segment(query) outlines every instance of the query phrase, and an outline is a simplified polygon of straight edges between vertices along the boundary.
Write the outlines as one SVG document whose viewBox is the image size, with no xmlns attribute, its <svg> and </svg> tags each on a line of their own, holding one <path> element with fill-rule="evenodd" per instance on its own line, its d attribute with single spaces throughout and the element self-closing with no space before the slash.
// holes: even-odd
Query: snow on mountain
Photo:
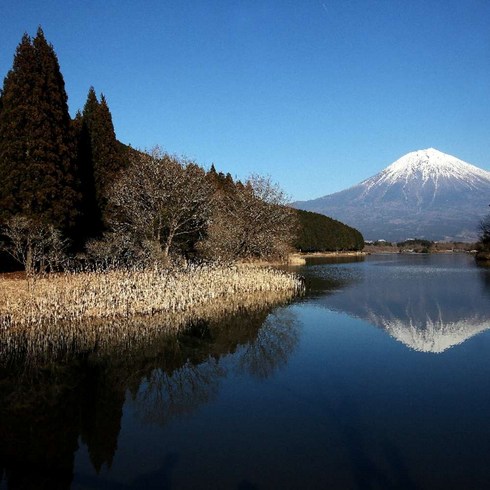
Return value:
<svg viewBox="0 0 490 490">
<path fill-rule="evenodd" d="M 390 165 L 377 176 L 365 181 L 369 185 L 385 183 L 392 185 L 398 181 L 403 181 L 407 182 L 411 180 L 420 178 L 424 184 L 430 181 L 437 183 L 439 179 L 456 179 L 469 187 L 477 187 L 482 183 L 490 183 L 490 173 L 450 155 L 441 152 L 430 147 L 429 149 L 412 152 L 402 157 Z"/>
<path fill-rule="evenodd" d="M 469 241 L 476 240 L 478 225 L 481 219 L 487 212 L 490 199 L 490 173 L 455 157 L 441 152 L 433 148 L 408 153 L 374 176 L 349 189 L 314 200 L 294 203 L 295 207 L 328 215 L 360 230 L 366 239 L 383 239 L 397 241 L 412 237 L 440 240 L 456 240 Z"/>
</svg>

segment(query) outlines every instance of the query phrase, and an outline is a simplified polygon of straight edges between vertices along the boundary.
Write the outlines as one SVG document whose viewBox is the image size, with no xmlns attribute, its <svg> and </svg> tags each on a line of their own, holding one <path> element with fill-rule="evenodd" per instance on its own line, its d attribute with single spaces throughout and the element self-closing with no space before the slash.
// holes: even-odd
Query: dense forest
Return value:
<svg viewBox="0 0 490 490">
<path fill-rule="evenodd" d="M 363 249 L 364 245 L 364 240 L 362 234 L 357 230 L 327 216 L 312 212 L 298 210 L 299 228 L 294 244 L 295 248 L 303 252 L 310 252 L 333 251 L 347 250 L 358 251 Z"/>
<path fill-rule="evenodd" d="M 34 39 L 25 34 L 17 48 L 11 70 L 6 75 L 0 97 L 0 219 L 2 248 L 31 272 L 63 269 L 69 257 L 83 263 L 96 263 L 104 267 L 146 263 L 156 260 L 168 261 L 172 257 L 230 260 L 249 258 L 284 258 L 294 246 L 304 251 L 333 250 L 358 250 L 362 248 L 362 236 L 356 231 L 324 216 L 291 209 L 283 192 L 267 178 L 253 175 L 243 183 L 211 167 L 207 172 L 195 162 L 169 155 L 157 148 L 147 152 L 138 151 L 117 141 L 108 101 L 91 86 L 84 107 L 72 119 L 69 114 L 64 81 L 54 49 L 40 27 Z"/>
</svg>

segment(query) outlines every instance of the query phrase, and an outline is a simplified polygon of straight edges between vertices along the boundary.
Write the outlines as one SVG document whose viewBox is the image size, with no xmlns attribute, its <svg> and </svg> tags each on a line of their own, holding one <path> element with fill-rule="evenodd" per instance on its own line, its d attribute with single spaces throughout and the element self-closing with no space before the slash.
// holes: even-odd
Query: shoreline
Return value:
<svg viewBox="0 0 490 490">
<path fill-rule="evenodd" d="M 19 273 L 0 275 L 0 363 L 23 358 L 29 363 L 38 360 L 47 361 L 82 352 L 101 353 L 117 350 L 124 352 L 136 345 L 149 344 L 161 335 L 172 335 L 197 322 L 214 320 L 232 314 L 267 310 L 289 302 L 304 293 L 304 281 L 294 273 L 271 268 L 250 268 L 231 266 L 201 266 L 175 269 L 65 273 L 26 278 L 25 274 Z"/>
<path fill-rule="evenodd" d="M 368 254 L 362 251 L 339 251 L 335 252 L 300 252 L 288 255 L 287 265 L 305 265 L 307 259 L 322 258 L 333 258 L 356 257 L 362 257 Z"/>
<path fill-rule="evenodd" d="M 268 267 L 304 265 L 306 264 L 306 259 L 313 258 L 333 258 L 337 257 L 341 258 L 344 257 L 363 256 L 368 255 L 364 252 L 360 251 L 355 252 L 353 251 L 340 251 L 338 252 L 295 252 L 288 255 L 287 259 L 283 260 L 259 260 L 241 261 L 237 263 L 237 266 L 242 267 Z"/>
<path fill-rule="evenodd" d="M 403 255 L 409 255 L 452 254 L 464 254 L 475 255 L 477 254 L 476 250 L 466 250 L 457 248 L 453 249 L 434 249 L 427 252 L 420 252 L 408 250 L 401 250 L 398 248 L 393 247 L 381 248 L 366 247 L 361 251 L 350 251 L 328 252 L 301 252 L 290 254 L 287 261 L 281 264 L 284 265 L 305 265 L 307 259 L 324 258 L 337 258 L 360 257 L 365 257 L 371 255 L 394 255 L 398 254 Z M 485 260 L 490 260 L 490 254 L 487 254 L 489 258 Z"/>
<path fill-rule="evenodd" d="M 295 274 L 268 268 L 250 269 L 232 266 L 200 266 L 174 269 L 152 269 L 140 271 L 117 271 L 66 273 L 27 278 L 19 274 L 0 275 L 0 331 L 6 332 L 67 324 L 76 329 L 80 324 L 96 320 L 118 321 L 137 316 L 149 317 L 159 314 L 179 313 L 191 315 L 200 308 L 233 302 L 238 298 L 257 295 L 258 301 L 269 294 L 293 297 L 303 291 L 304 285 Z"/>
<path fill-rule="evenodd" d="M 337 251 L 333 252 L 300 252 L 296 254 L 292 254 L 294 257 L 295 255 L 306 258 L 323 257 L 340 257 L 359 256 L 363 256 L 367 253 L 363 251 Z"/>
</svg>

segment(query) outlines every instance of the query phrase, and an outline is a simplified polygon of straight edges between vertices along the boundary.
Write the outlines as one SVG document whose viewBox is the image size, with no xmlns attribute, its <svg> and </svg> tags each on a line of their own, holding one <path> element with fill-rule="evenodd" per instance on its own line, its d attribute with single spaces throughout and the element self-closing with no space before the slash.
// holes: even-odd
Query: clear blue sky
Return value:
<svg viewBox="0 0 490 490">
<path fill-rule="evenodd" d="M 374 174 L 410 150 L 434 147 L 490 171 L 490 0 L 241 0 L 201 1 L 187 0 L 0 0 L 0 77 L 4 77 L 12 65 L 14 51 L 25 31 L 34 36 L 39 24 L 57 53 L 64 77 L 72 115 L 82 107 L 91 84 L 108 99 L 118 139 L 137 148 L 148 149 L 158 144 L 171 153 L 188 156 L 208 168 L 214 161 L 216 168 L 242 179 L 252 173 L 269 175 L 294 199 L 311 199 L 349 187 Z"/>
</svg>

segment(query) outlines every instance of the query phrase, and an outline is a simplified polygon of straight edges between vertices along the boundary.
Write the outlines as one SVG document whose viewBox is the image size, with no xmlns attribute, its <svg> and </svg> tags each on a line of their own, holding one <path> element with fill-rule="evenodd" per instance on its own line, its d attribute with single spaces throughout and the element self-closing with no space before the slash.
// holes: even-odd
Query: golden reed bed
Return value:
<svg viewBox="0 0 490 490">
<path fill-rule="evenodd" d="M 214 266 L 184 267 L 177 270 L 159 269 L 140 271 L 120 271 L 49 275 L 29 280 L 8 275 L 0 276 L 0 341 L 2 350 L 19 349 L 26 352 L 90 348 L 102 345 L 114 345 L 151 336 L 158 332 L 177 330 L 194 318 L 215 317 L 242 307 L 251 308 L 255 305 L 262 307 L 287 301 L 303 290 L 303 283 L 295 276 L 275 269 Z"/>
</svg>

